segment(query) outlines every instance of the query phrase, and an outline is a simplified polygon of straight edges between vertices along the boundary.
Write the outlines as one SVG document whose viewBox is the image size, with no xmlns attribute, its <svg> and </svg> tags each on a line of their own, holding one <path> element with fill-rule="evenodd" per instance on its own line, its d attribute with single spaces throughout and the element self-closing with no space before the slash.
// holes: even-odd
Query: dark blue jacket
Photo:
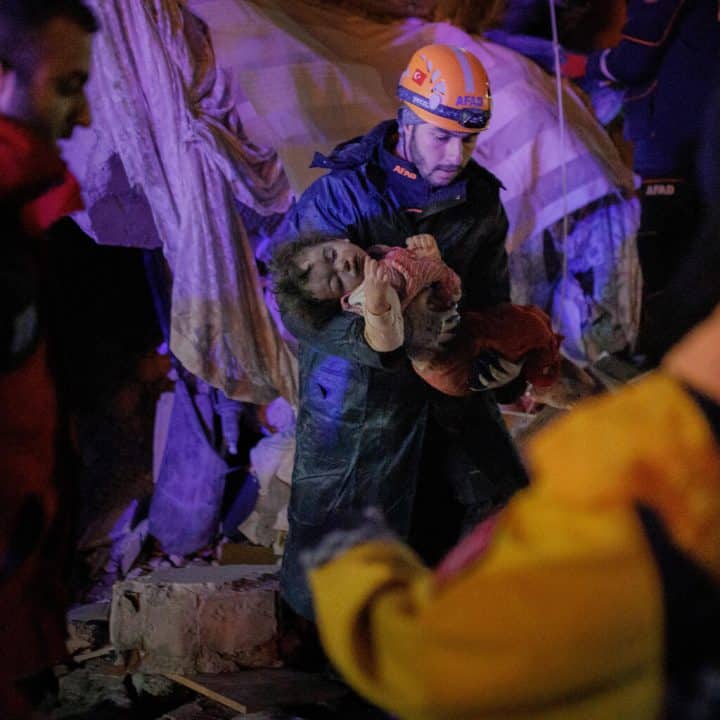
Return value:
<svg viewBox="0 0 720 720">
<path fill-rule="evenodd" d="M 718 0 L 629 0 L 628 16 L 620 43 L 613 48 L 591 54 L 588 60 L 587 80 L 614 80 L 626 88 L 624 107 L 626 135 L 634 144 L 634 169 L 644 178 L 687 178 L 692 176 L 697 142 L 709 96 L 716 85 L 720 58 L 720 28 Z"/>
<path fill-rule="evenodd" d="M 443 427 L 442 443 L 450 459 L 442 477 L 435 477 L 471 511 L 507 498 L 526 483 L 526 476 L 491 393 L 479 393 L 468 398 L 449 398 L 431 389 L 413 371 L 404 352 L 377 353 L 364 341 L 362 317 L 341 312 L 318 332 L 286 315 L 282 319 L 300 342 L 300 398 L 297 425 L 297 446 L 289 511 L 290 527 L 281 576 L 284 595 L 297 612 L 312 618 L 311 600 L 297 553 L 321 534 L 334 515 L 370 504 L 380 507 L 394 531 L 407 539 L 424 443 L 428 442 L 428 418 L 433 415 L 433 428 Z M 288 218 L 281 240 L 291 240 L 304 231 L 320 231 L 347 238 L 364 248 L 379 243 L 402 246 L 408 236 L 421 232 L 434 234 L 446 262 L 462 277 L 465 306 L 477 308 L 509 300 L 507 260 L 504 244 L 508 221 L 499 199 L 499 180 L 472 160 L 453 185 L 432 189 L 420 178 L 416 168 L 391 154 L 384 146 L 398 127 L 387 121 L 365 136 L 339 146 L 329 157 L 316 156 L 316 164 L 331 170 L 307 189 Z M 402 180 L 408 176 L 392 172 L 397 165 L 415 175 L 417 183 Z M 403 210 L 414 201 L 425 211 L 412 214 Z"/>
</svg>

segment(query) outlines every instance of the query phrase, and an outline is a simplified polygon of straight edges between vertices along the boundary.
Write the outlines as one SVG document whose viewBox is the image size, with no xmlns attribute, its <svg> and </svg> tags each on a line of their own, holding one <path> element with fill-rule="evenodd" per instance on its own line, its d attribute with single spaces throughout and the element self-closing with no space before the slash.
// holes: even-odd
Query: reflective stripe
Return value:
<svg viewBox="0 0 720 720">
<path fill-rule="evenodd" d="M 607 66 L 607 57 L 611 49 L 610 47 L 602 52 L 599 63 L 600 69 L 603 75 L 607 78 L 614 82 L 618 82 L 617 78 L 613 75 Z"/>
<path fill-rule="evenodd" d="M 475 95 L 474 77 L 468 60 L 466 56 L 465 51 L 459 48 L 453 47 L 451 48 L 457 59 L 463 72 L 465 83 L 465 94 Z"/>
</svg>

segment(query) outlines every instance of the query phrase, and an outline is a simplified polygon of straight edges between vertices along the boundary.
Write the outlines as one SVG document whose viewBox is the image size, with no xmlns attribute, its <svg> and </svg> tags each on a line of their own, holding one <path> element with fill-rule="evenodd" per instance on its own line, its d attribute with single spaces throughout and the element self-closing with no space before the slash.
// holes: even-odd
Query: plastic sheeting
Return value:
<svg viewBox="0 0 720 720">
<path fill-rule="evenodd" d="M 397 111 L 395 92 L 398 77 L 415 49 L 427 43 L 440 42 L 462 45 L 478 55 L 489 72 L 493 95 L 493 117 L 488 130 L 481 134 L 475 158 L 499 177 L 505 186 L 502 196 L 510 221 L 508 248 L 512 254 L 550 227 L 557 238 L 557 224 L 567 212 L 579 236 L 568 240 L 569 267 L 595 267 L 595 283 L 583 285 L 580 294 L 567 291 L 575 279 L 552 292 L 556 302 L 549 306 L 559 331 L 568 337 L 567 353 L 578 361 L 593 359 L 598 338 L 589 338 L 593 317 L 602 312 L 604 325 L 613 329 L 602 336 L 609 342 L 600 350 L 615 351 L 634 341 L 639 319 L 640 279 L 634 240 L 639 218 L 633 173 L 623 164 L 611 140 L 568 85 L 564 91 L 566 130 L 561 138 L 554 81 L 526 57 L 448 24 L 411 19 L 384 24 L 335 8 L 304 2 L 283 3 L 278 0 L 190 0 L 189 7 L 208 23 L 220 64 L 232 72 L 236 104 L 246 127 L 278 150 L 294 191 L 299 194 L 320 173 L 307 167 L 315 150 L 327 151 L 340 142 L 362 134 Z M 512 278 L 518 298 L 534 294 L 527 278 L 537 278 L 543 271 L 543 254 L 531 256 L 531 247 L 525 248 L 524 266 L 531 260 L 535 267 Z M 596 216 L 581 223 L 577 221 L 591 205 Z M 557 298 L 566 302 L 579 307 L 558 308 Z M 566 195 L 562 188 L 563 162 L 566 175 Z M 585 246 L 588 252 L 587 263 L 582 257 Z M 546 284 L 552 279 L 543 277 L 537 281 Z M 257 248 L 261 258 L 267 249 Z"/>
<path fill-rule="evenodd" d="M 565 211 L 571 216 L 604 197 L 611 214 L 597 218 L 592 227 L 612 226 L 609 235 L 593 235 L 592 256 L 600 279 L 588 294 L 563 292 L 564 301 L 602 306 L 617 346 L 632 341 L 636 333 L 640 285 L 634 244 L 638 202 L 628 198 L 634 180 L 603 131 L 575 95 L 565 92 L 567 132 L 561 144 L 553 81 L 525 57 L 471 35 L 452 25 L 415 19 L 382 24 L 324 4 L 273 0 L 91 0 L 104 28 L 96 39 L 90 97 L 96 122 L 69 145 L 70 159 L 85 189 L 88 208 L 102 208 L 98 221 L 119 207 L 116 220 L 128 224 L 120 234 L 140 246 L 161 243 L 173 273 L 171 348 L 185 367 L 232 398 L 265 403 L 279 393 L 294 402 L 296 391 L 296 364 L 268 312 L 237 203 L 262 216 L 285 212 L 293 191 L 299 193 L 319 174 L 307 167 L 315 149 L 324 151 L 394 115 L 396 80 L 413 50 L 429 42 L 464 44 L 481 58 L 490 73 L 494 100 L 493 120 L 479 142 L 475 158 L 504 181 L 503 199 L 510 219 L 509 251 L 523 250 L 536 267 L 512 279 L 519 296 L 533 294 L 526 282 L 542 271 L 543 257 L 530 253 L 534 240 L 560 221 Z M 593 343 L 586 342 L 588 311 L 554 312 L 559 328 L 584 353 Z M 153 233 L 141 223 L 140 208 L 152 211 Z M 574 258 L 583 253 L 583 241 L 569 241 Z M 126 185 L 121 196 L 112 184 L 123 173 Z M 567 196 L 563 198 L 561 162 L 567 171 Z M 207 22 L 209 33 L 191 12 Z"/>
<path fill-rule="evenodd" d="M 103 189 L 103 164 L 118 156 L 130 185 L 144 193 L 173 276 L 170 349 L 188 370 L 235 399 L 266 403 L 280 394 L 295 403 L 297 388 L 295 359 L 280 337 L 265 306 L 254 257 L 235 203 L 239 201 L 261 215 L 286 211 L 291 201 L 290 188 L 274 150 L 253 144 L 244 133 L 225 74 L 218 71 L 207 29 L 180 3 L 173 0 L 91 0 L 103 28 L 95 40 L 93 72 L 89 92 L 94 118 L 94 133 L 111 157 L 87 150 L 88 139 L 75 153 L 70 143 L 69 154 L 78 156 L 73 164 L 93 204 Z"/>
</svg>

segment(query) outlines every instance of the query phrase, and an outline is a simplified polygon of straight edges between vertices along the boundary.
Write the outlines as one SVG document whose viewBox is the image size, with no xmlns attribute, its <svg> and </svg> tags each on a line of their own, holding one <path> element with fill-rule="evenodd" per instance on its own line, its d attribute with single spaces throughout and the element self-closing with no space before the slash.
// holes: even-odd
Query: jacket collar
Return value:
<svg viewBox="0 0 720 720">
<path fill-rule="evenodd" d="M 381 145 L 378 150 L 378 160 L 386 180 L 386 185 L 394 195 L 401 207 L 418 212 L 419 216 L 426 216 L 464 202 L 467 196 L 467 180 L 465 176 L 465 170 L 451 185 L 434 187 L 425 181 L 414 164 L 394 154 L 388 145 Z"/>
<path fill-rule="evenodd" d="M 364 165 L 366 174 L 371 184 L 380 195 L 386 195 L 389 188 L 388 174 L 383 166 L 383 151 L 395 161 L 390 170 L 397 164 L 417 174 L 417 170 L 414 165 L 396 157 L 388 148 L 392 147 L 392 138 L 397 135 L 398 127 L 396 120 L 390 120 L 380 123 L 365 135 L 351 139 L 335 147 L 327 156 L 316 152 L 310 167 L 321 167 L 331 170 L 354 169 Z M 470 185 L 491 188 L 495 191 L 504 186 L 494 175 L 478 164 L 471 160 L 457 179 L 449 185 L 432 189 L 428 195 L 429 200 L 418 215 L 418 219 L 422 219 L 463 203 L 467 200 Z M 403 205 L 402 200 L 393 193 L 399 205 Z"/>
<path fill-rule="evenodd" d="M 381 123 L 365 135 L 351 139 L 338 145 L 327 155 L 316 152 L 310 167 L 323 167 L 331 170 L 350 169 L 355 168 L 362 164 L 370 161 L 376 155 L 378 147 L 382 146 L 390 134 L 397 131 L 397 123 L 393 119 Z"/>
</svg>

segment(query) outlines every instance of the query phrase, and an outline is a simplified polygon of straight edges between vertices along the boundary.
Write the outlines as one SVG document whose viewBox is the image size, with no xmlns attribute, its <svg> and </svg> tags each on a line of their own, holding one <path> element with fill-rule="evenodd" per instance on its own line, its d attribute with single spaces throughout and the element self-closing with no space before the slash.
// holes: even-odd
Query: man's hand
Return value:
<svg viewBox="0 0 720 720">
<path fill-rule="evenodd" d="M 368 312 L 375 315 L 380 315 L 388 311 L 391 307 L 388 295 L 393 290 L 390 285 L 389 273 L 387 269 L 377 261 L 367 256 L 364 262 L 364 279 L 365 307 Z"/>
<path fill-rule="evenodd" d="M 406 245 L 409 250 L 413 251 L 416 257 L 421 258 L 430 258 L 440 260 L 441 255 L 434 236 L 427 234 L 412 235 L 406 239 Z"/>
<path fill-rule="evenodd" d="M 460 318 L 455 305 L 447 309 L 434 309 L 431 304 L 432 288 L 427 288 L 420 293 L 406 309 L 404 314 L 405 324 L 405 344 L 408 349 L 416 349 L 436 351 L 444 350 L 444 345 L 453 340 Z"/>
<path fill-rule="evenodd" d="M 473 360 L 470 384 L 471 389 L 479 391 L 492 390 L 502 387 L 516 379 L 523 370 L 524 360 L 514 363 L 502 357 L 494 351 L 487 350 Z"/>
</svg>

